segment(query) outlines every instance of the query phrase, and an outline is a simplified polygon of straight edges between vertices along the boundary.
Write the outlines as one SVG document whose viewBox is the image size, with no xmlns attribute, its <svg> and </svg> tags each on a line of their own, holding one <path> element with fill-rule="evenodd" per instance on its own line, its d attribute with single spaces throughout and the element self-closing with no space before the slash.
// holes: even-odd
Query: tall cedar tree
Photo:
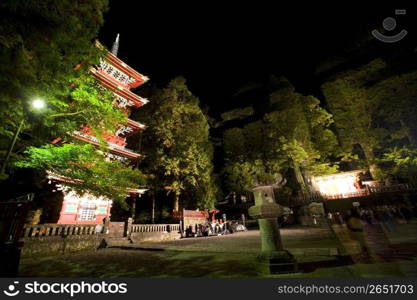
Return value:
<svg viewBox="0 0 417 300">
<path fill-rule="evenodd" d="M 225 160 L 224 174 L 227 188 L 236 192 L 243 192 L 251 188 L 257 182 L 270 180 L 276 177 L 278 173 L 285 174 L 291 169 L 294 173 L 299 185 L 289 182 L 293 189 L 307 189 L 303 175 L 319 175 L 331 173 L 337 171 L 337 166 L 330 164 L 330 158 L 337 154 L 337 139 L 329 127 L 332 122 L 332 116 L 321 107 L 319 100 L 311 96 L 304 96 L 295 92 L 294 87 L 283 77 L 281 83 L 281 88 L 272 94 L 270 100 L 273 111 L 266 115 L 263 120 L 251 123 L 241 128 L 232 128 L 225 131 L 223 138 L 223 144 Z"/>
<path fill-rule="evenodd" d="M 182 198 L 181 202 L 188 208 L 213 208 L 216 201 L 217 189 L 214 178 L 212 162 L 213 154 L 213 147 L 209 137 L 209 126 L 207 118 L 199 106 L 199 99 L 190 92 L 183 77 L 177 77 L 170 82 L 166 88 L 153 93 L 151 102 L 142 110 L 138 112 L 138 117 L 149 126 L 144 133 L 144 150 L 145 157 L 142 163 L 148 172 L 154 176 L 154 189 L 164 189 L 174 194 L 174 211 L 178 211 L 180 207 L 180 197 Z"/>
<path fill-rule="evenodd" d="M 393 154 L 384 157 L 383 162 L 389 157 L 396 157 L 397 151 L 392 149 L 398 146 L 411 144 L 415 146 L 416 138 L 415 113 L 417 112 L 416 71 L 399 75 L 395 74 L 388 64 L 381 59 L 377 59 L 356 69 L 337 74 L 334 80 L 322 84 L 322 90 L 325 97 L 330 111 L 334 116 L 336 132 L 343 151 L 349 155 L 355 154 L 355 146 L 359 146 L 361 150 L 373 176 L 380 179 L 385 175 L 378 162 L 386 152 Z"/>
</svg>

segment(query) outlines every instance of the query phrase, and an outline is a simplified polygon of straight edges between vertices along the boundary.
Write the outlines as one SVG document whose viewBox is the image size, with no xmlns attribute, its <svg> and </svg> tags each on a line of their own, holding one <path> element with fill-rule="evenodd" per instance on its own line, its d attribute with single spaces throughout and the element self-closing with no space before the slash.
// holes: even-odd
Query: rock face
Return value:
<svg viewBox="0 0 417 300">
<path fill-rule="evenodd" d="M 281 207 L 276 203 L 272 185 L 262 185 L 254 188 L 255 206 L 249 207 L 249 215 L 258 220 L 261 238 L 261 251 L 258 257 L 258 262 L 259 272 L 263 273 L 272 274 L 292 273 L 297 271 L 297 264 L 292 254 L 285 250 L 283 248 L 280 232 L 278 226 L 277 219 L 282 213 Z"/>
</svg>

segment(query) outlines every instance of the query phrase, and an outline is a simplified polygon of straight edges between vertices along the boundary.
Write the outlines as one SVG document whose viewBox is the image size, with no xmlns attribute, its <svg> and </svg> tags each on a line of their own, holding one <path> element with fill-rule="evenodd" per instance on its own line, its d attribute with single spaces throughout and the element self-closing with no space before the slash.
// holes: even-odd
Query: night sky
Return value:
<svg viewBox="0 0 417 300">
<path fill-rule="evenodd" d="M 232 96 L 241 86 L 251 82 L 263 82 L 270 74 L 283 75 L 289 78 L 299 92 L 304 93 L 317 94 L 319 83 L 314 73 L 318 63 L 335 55 L 344 55 L 348 49 L 361 47 L 360 40 L 369 39 L 371 30 L 381 28 L 383 19 L 390 16 L 397 20 L 397 27 L 393 34 L 404 28 L 410 32 L 408 38 L 415 38 L 411 27 L 416 28 L 411 20 L 416 19 L 411 7 L 403 6 L 397 1 L 391 5 L 382 6 L 374 2 L 374 7 L 364 7 L 364 1 L 356 3 L 348 2 L 329 5 L 307 5 L 302 2 L 292 2 L 291 6 L 276 0 L 274 5 L 255 0 L 246 5 L 241 2 L 227 1 L 228 6 L 215 1 L 196 1 L 180 4 L 176 1 L 155 3 L 155 1 L 120 1 L 110 0 L 110 10 L 105 17 L 105 24 L 100 33 L 99 40 L 110 49 L 117 33 L 120 33 L 119 57 L 135 69 L 151 78 L 150 84 L 162 86 L 175 76 L 182 75 L 187 79 L 190 89 L 200 98 L 201 102 L 210 106 L 213 111 L 221 111 L 231 106 Z M 407 8 L 407 16 L 394 16 L 395 8 Z M 383 47 L 392 47 L 385 43 Z"/>
</svg>

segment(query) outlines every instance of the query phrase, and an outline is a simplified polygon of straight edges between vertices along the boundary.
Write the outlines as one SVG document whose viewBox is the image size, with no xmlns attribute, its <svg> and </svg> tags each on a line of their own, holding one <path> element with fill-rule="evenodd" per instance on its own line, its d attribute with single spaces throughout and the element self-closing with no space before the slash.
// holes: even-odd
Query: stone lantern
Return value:
<svg viewBox="0 0 417 300">
<path fill-rule="evenodd" d="M 261 242 L 261 251 L 258 256 L 258 262 L 261 272 L 269 274 L 277 274 L 292 273 L 297 271 L 297 264 L 292 254 L 285 250 L 284 250 L 278 225 L 277 218 L 282 215 L 282 207 L 276 203 L 274 193 L 274 188 L 278 188 L 285 184 L 286 181 L 280 177 L 280 182 L 271 184 L 259 184 L 252 189 L 255 197 L 255 205 L 249 208 L 249 215 L 253 218 L 258 220 L 260 230 Z"/>
</svg>

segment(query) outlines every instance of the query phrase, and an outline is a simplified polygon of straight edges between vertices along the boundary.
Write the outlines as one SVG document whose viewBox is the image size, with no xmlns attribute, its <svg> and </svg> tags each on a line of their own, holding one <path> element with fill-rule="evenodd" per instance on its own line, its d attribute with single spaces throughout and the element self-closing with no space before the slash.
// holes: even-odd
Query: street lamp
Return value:
<svg viewBox="0 0 417 300">
<path fill-rule="evenodd" d="M 31 104 L 34 109 L 40 110 L 46 107 L 46 104 L 44 100 L 39 98 L 35 99 L 34 99 Z"/>
<path fill-rule="evenodd" d="M 24 118 L 22 118 L 16 131 L 13 137 L 12 143 L 11 144 L 6 155 L 5 159 L 1 168 L 0 175 L 0 180 L 6 180 L 9 176 L 9 175 L 5 173 L 6 167 L 10 158 L 10 156 L 14 147 L 16 142 L 24 123 Z M 31 106 L 36 110 L 41 110 L 46 107 L 46 103 L 43 99 L 37 98 L 32 101 Z"/>
</svg>

